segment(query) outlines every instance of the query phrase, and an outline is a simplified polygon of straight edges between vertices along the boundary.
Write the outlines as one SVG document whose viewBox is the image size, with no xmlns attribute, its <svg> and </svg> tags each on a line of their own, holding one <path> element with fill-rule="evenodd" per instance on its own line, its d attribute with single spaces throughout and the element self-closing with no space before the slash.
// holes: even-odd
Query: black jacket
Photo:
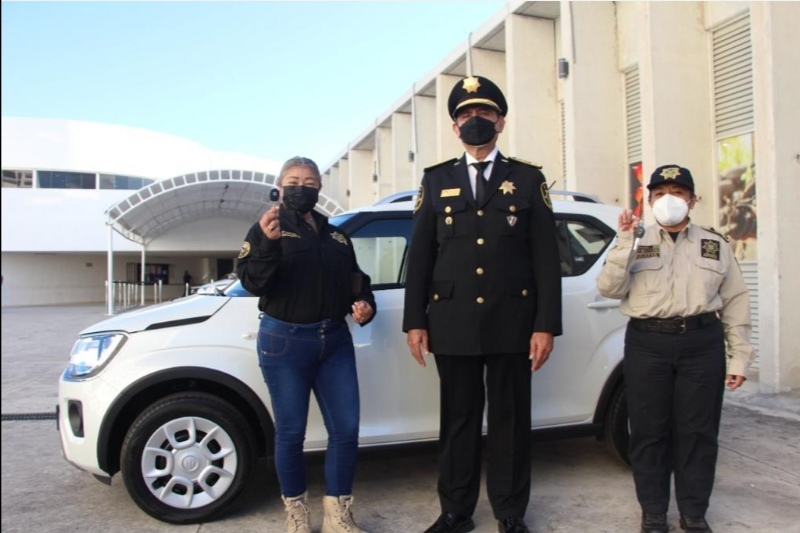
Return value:
<svg viewBox="0 0 800 533">
<path fill-rule="evenodd" d="M 259 309 L 275 319 L 291 323 L 315 323 L 325 319 L 341 320 L 351 312 L 351 305 L 357 300 L 365 300 L 377 312 L 369 276 L 360 270 L 350 238 L 339 228 L 328 223 L 328 217 L 312 212 L 319 232 L 314 231 L 304 220 L 281 205 L 279 219 L 282 235 L 279 240 L 270 240 L 264 234 L 258 222 L 253 225 L 247 235 L 239 257 L 237 273 L 245 289 L 259 297 Z"/>
<path fill-rule="evenodd" d="M 408 261 L 403 329 L 428 329 L 431 352 L 447 355 L 475 355 L 501 353 L 528 353 L 531 333 L 538 332 L 562 333 L 561 312 L 561 279 L 554 217 L 544 177 L 537 166 L 514 159 L 508 159 L 498 152 L 487 186 L 486 197 L 482 206 L 476 205 L 470 184 L 465 156 L 425 169 L 415 210 L 412 238 Z"/>
</svg>

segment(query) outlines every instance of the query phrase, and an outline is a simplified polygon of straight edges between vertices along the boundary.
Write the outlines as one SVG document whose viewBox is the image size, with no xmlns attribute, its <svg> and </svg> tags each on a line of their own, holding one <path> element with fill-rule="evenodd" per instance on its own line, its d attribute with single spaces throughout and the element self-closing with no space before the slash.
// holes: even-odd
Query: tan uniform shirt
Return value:
<svg viewBox="0 0 800 533">
<path fill-rule="evenodd" d="M 728 355 L 728 374 L 745 376 L 754 352 L 750 341 L 751 321 L 748 290 L 730 246 L 721 235 L 691 223 L 679 233 L 676 241 L 658 225 L 648 227 L 638 246 L 636 254 L 632 254 L 633 232 L 620 232 L 597 279 L 598 290 L 604 297 L 622 299 L 620 310 L 624 315 L 634 318 L 661 318 L 686 317 L 708 312 L 718 312 L 723 325 Z"/>
</svg>

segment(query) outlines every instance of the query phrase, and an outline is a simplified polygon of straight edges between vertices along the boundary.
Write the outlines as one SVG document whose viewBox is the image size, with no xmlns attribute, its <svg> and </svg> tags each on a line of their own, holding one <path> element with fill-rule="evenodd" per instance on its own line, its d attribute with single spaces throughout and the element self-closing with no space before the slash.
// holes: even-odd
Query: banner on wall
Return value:
<svg viewBox="0 0 800 533">
<path fill-rule="evenodd" d="M 717 170 L 719 178 L 719 187 L 720 231 L 728 237 L 738 260 L 755 260 L 757 256 L 757 216 L 753 134 L 752 132 L 720 140 L 717 144 Z"/>
<path fill-rule="evenodd" d="M 630 201 L 629 204 L 635 215 L 641 219 L 643 214 L 643 206 L 644 198 L 643 187 L 642 164 L 641 162 L 629 164 Z"/>
</svg>

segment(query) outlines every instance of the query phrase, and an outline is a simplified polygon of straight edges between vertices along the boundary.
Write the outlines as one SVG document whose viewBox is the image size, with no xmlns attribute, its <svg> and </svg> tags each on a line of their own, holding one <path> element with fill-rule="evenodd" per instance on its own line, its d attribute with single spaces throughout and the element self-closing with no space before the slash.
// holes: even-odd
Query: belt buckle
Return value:
<svg viewBox="0 0 800 533">
<path fill-rule="evenodd" d="M 678 325 L 679 329 L 677 333 L 682 334 L 686 333 L 687 329 L 686 321 L 685 317 L 680 317 L 675 319 L 675 323 Z"/>
</svg>

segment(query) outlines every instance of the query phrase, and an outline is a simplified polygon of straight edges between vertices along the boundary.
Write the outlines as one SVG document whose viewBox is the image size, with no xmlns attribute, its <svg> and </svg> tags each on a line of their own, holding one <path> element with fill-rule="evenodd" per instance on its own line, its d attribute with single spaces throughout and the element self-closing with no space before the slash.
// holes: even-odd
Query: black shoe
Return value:
<svg viewBox="0 0 800 533">
<path fill-rule="evenodd" d="M 668 533 L 669 528 L 667 522 L 666 513 L 643 513 L 642 516 L 641 533 Z"/>
<path fill-rule="evenodd" d="M 704 517 L 694 518 L 681 514 L 680 519 L 680 527 L 688 533 L 712 533 L 712 531 Z"/>
<path fill-rule="evenodd" d="M 519 517 L 511 517 L 498 521 L 498 529 L 499 533 L 529 533 L 529 530 L 525 524 L 523 518 Z"/>
<path fill-rule="evenodd" d="M 466 533 L 474 529 L 474 523 L 471 517 L 460 516 L 452 513 L 445 512 L 441 514 L 433 525 L 426 529 L 424 533 Z"/>
</svg>

